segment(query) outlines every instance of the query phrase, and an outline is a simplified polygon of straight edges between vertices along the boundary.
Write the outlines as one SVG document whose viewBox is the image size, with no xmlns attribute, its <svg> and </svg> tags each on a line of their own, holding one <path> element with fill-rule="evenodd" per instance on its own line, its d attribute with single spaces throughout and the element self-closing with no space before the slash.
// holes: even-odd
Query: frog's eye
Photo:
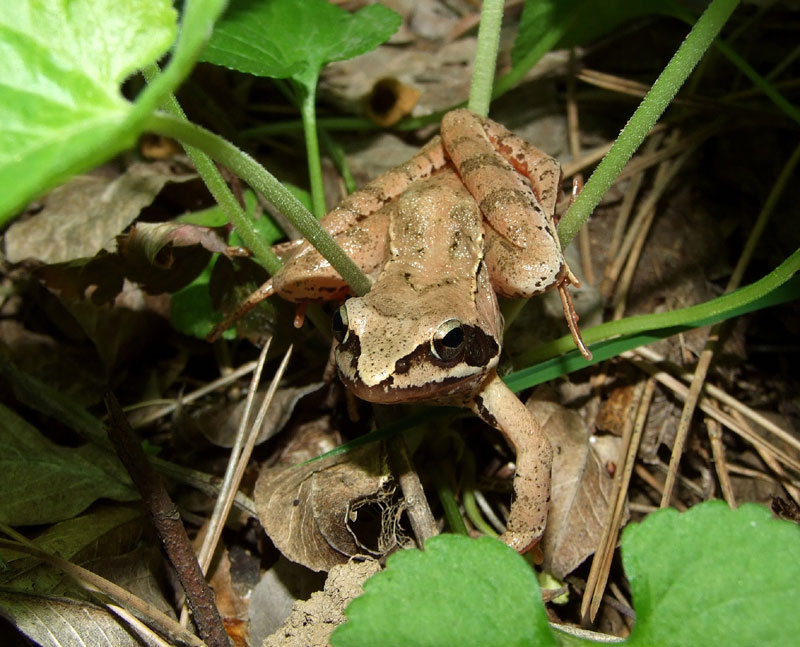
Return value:
<svg viewBox="0 0 800 647">
<path fill-rule="evenodd" d="M 348 325 L 349 324 L 346 306 L 342 305 L 334 314 L 332 320 L 332 332 L 334 337 L 339 343 L 343 343 L 347 339 L 349 331 Z"/>
<path fill-rule="evenodd" d="M 434 356 L 441 361 L 449 362 L 455 360 L 463 353 L 465 346 L 465 335 L 461 322 L 456 319 L 449 319 L 440 325 L 434 333 L 431 343 L 431 349 Z"/>
</svg>

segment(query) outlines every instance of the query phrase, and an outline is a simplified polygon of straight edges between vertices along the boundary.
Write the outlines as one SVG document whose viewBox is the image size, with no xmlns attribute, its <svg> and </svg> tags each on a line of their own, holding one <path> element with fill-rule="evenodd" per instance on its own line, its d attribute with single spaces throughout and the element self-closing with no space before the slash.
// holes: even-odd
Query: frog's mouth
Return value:
<svg viewBox="0 0 800 647">
<path fill-rule="evenodd" d="M 356 396 L 367 401 L 379 403 L 397 403 L 448 400 L 460 394 L 473 391 L 483 380 L 486 374 L 496 366 L 499 358 L 500 347 L 496 340 L 476 326 L 467 326 L 468 346 L 462 355 L 450 361 L 442 361 L 432 352 L 430 343 L 419 344 L 415 349 L 396 361 L 388 374 L 370 376 L 371 371 L 365 369 L 369 364 L 369 357 L 362 357 L 360 340 L 356 334 L 351 333 L 337 349 L 336 354 L 338 372 L 343 383 Z"/>
</svg>

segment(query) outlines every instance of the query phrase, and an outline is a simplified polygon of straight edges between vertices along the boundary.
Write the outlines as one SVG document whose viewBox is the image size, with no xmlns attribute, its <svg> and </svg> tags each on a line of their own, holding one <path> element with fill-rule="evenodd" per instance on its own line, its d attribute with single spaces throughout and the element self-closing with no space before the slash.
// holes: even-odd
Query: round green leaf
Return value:
<svg viewBox="0 0 800 647">
<path fill-rule="evenodd" d="M 800 596 L 800 528 L 791 523 L 774 519 L 766 508 L 750 503 L 732 511 L 724 502 L 714 501 L 696 506 L 681 515 L 671 508 L 654 513 L 641 524 L 629 526 L 623 534 L 622 545 L 623 560 L 632 591 L 637 621 L 628 643 L 633 646 L 683 645 L 780 646 L 795 644 L 800 634 L 800 614 L 797 610 L 797 601 Z"/>
<path fill-rule="evenodd" d="M 495 645 L 505 647 L 528 645 L 548 646 L 556 644 L 548 623 L 534 572 L 522 557 L 500 541 L 487 537 L 473 539 L 458 535 L 441 535 L 428 540 L 423 551 L 406 549 L 388 558 L 386 569 L 365 582 L 363 595 L 352 602 L 346 610 L 349 622 L 337 628 L 331 639 L 333 647 L 373 647 L 377 645 L 442 647 L 448 645 L 489 647 Z"/>
</svg>

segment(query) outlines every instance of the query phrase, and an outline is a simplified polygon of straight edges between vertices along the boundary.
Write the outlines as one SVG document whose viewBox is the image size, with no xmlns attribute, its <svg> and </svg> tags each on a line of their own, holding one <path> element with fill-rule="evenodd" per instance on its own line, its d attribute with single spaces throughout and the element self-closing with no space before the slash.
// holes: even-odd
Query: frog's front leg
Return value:
<svg viewBox="0 0 800 647">
<path fill-rule="evenodd" d="M 514 497 L 510 509 L 506 532 L 499 538 L 520 553 L 526 552 L 539 540 L 545 529 L 550 496 L 552 453 L 551 445 L 529 410 L 503 382 L 493 370 L 488 378 L 473 396 L 468 406 L 487 423 L 501 431 L 516 453 L 516 470 L 513 483 Z"/>
</svg>

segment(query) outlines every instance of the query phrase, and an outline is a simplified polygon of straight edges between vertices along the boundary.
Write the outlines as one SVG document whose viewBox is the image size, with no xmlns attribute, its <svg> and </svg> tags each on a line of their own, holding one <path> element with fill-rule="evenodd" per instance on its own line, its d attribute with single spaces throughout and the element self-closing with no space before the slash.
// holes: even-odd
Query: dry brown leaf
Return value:
<svg viewBox="0 0 800 647">
<path fill-rule="evenodd" d="M 313 593 L 309 600 L 295 603 L 292 613 L 280 629 L 264 640 L 263 647 L 327 647 L 329 638 L 334 629 L 345 621 L 344 611 L 350 601 L 363 593 L 363 583 L 371 576 L 381 570 L 377 560 L 366 561 L 352 561 L 332 568 L 325 583 L 324 591 Z"/>
<path fill-rule="evenodd" d="M 592 436 L 580 415 L 556 403 L 530 400 L 527 405 L 553 446 L 552 491 L 546 531 L 541 544 L 544 555 L 543 569 L 560 579 L 572 571 L 594 552 L 600 539 L 607 516 L 613 481 L 607 467 L 608 463 L 617 461 L 620 439 L 612 436 Z"/>
<path fill-rule="evenodd" d="M 621 436 L 624 428 L 629 417 L 629 413 L 634 391 L 634 384 L 626 384 L 612 389 L 607 399 L 601 407 L 595 420 L 595 425 L 599 430 Z"/>
<path fill-rule="evenodd" d="M 208 407 L 198 408 L 185 423 L 188 432 L 198 431 L 211 443 L 220 447 L 229 448 L 233 446 L 239 423 L 246 404 L 244 399 L 229 405 L 224 405 L 214 402 Z M 279 388 L 276 392 L 254 444 L 259 445 L 277 434 L 289 420 L 299 400 L 323 387 L 323 382 L 316 382 L 296 387 Z M 256 401 L 260 401 L 267 390 L 266 386 L 256 394 Z"/>
<path fill-rule="evenodd" d="M 132 164 L 123 175 L 111 181 L 99 175 L 87 175 L 76 177 L 66 184 L 53 190 L 47 197 L 44 209 L 35 215 L 12 224 L 5 235 L 6 253 L 9 261 L 13 263 L 31 258 L 46 263 L 56 263 L 94 256 L 103 249 L 113 250 L 115 237 L 137 217 L 143 208 L 150 205 L 167 182 L 184 182 L 197 176 L 193 173 L 176 173 L 170 164 L 161 162 L 146 164 Z"/>
<path fill-rule="evenodd" d="M 269 467 L 262 469 L 255 487 L 254 498 L 260 521 L 275 545 L 286 557 L 315 571 L 328 570 L 334 565 L 343 563 L 355 555 L 381 556 L 396 546 L 392 497 L 394 488 L 382 444 L 372 444 L 357 450 L 325 460 L 290 466 Z M 354 530 L 359 521 L 359 509 L 369 505 L 372 513 L 376 506 L 381 512 L 380 527 L 375 545 L 365 546 Z"/>
</svg>

